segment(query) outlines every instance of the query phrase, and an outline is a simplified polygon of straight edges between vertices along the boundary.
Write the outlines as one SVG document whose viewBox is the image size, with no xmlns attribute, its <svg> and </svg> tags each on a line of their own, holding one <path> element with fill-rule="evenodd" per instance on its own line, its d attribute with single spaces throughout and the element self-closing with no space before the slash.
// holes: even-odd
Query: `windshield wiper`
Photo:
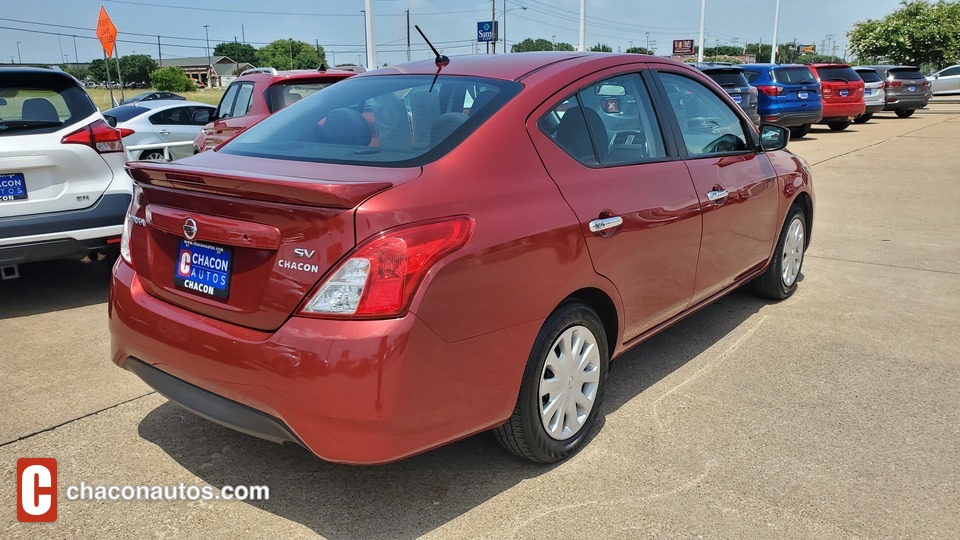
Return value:
<svg viewBox="0 0 960 540">
<path fill-rule="evenodd" d="M 38 127 L 47 127 L 62 126 L 61 122 L 27 120 L 8 120 L 6 121 L 0 121 L 0 130 L 19 129 Z"/>
</svg>

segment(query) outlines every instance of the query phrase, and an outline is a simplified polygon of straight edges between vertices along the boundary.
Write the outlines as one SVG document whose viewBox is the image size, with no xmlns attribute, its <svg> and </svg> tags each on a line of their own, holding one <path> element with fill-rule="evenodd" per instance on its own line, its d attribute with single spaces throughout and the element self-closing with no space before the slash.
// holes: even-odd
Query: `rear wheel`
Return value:
<svg viewBox="0 0 960 540">
<path fill-rule="evenodd" d="M 161 150 L 155 149 L 143 151 L 140 156 L 140 160 L 165 160 L 164 152 Z"/>
<path fill-rule="evenodd" d="M 572 301 L 563 304 L 547 318 L 534 344 L 525 369 L 516 406 L 510 419 L 492 432 L 503 447 L 518 456 L 535 462 L 550 463 L 564 459 L 579 449 L 587 438 L 596 421 L 608 371 L 609 351 L 605 333 L 599 317 L 591 307 L 579 301 Z"/>
<path fill-rule="evenodd" d="M 810 124 L 804 124 L 797 127 L 791 128 L 791 134 L 792 138 L 801 138 L 807 135 L 811 129 L 812 125 Z"/>
<path fill-rule="evenodd" d="M 804 251 L 806 244 L 806 218 L 802 209 L 797 205 L 793 205 L 788 213 L 787 219 L 783 228 L 772 260 L 767 270 L 752 282 L 754 292 L 761 296 L 775 300 L 782 300 L 787 298 L 795 292 L 802 267 Z"/>
<path fill-rule="evenodd" d="M 907 118 L 913 115 L 915 111 L 915 109 L 910 109 L 908 110 L 899 110 L 895 111 L 895 114 L 900 118 Z"/>
<path fill-rule="evenodd" d="M 830 129 L 834 131 L 842 131 L 846 129 L 852 123 L 849 121 L 841 121 L 839 122 L 830 122 L 827 124 Z"/>
<path fill-rule="evenodd" d="M 869 114 L 865 114 L 855 117 L 853 121 L 858 124 L 862 124 L 868 122 L 871 118 L 872 120 L 873 114 L 871 113 Z"/>
</svg>

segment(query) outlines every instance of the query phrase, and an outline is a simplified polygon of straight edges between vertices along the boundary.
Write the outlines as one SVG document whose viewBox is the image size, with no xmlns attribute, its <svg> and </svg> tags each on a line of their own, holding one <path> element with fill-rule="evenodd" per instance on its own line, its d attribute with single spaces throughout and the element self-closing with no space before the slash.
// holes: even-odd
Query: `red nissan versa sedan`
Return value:
<svg viewBox="0 0 960 540">
<path fill-rule="evenodd" d="M 128 165 L 136 184 L 112 281 L 109 313 L 113 360 L 176 403 L 212 421 L 271 441 L 300 443 L 322 459 L 363 465 L 393 461 L 490 429 L 508 450 L 538 463 L 562 460 L 581 446 L 595 424 L 611 358 L 745 283 L 770 299 L 785 299 L 795 291 L 810 233 L 814 201 L 809 168 L 802 159 L 784 150 L 789 132 L 772 124 L 757 129 L 721 87 L 693 68 L 651 56 L 552 52 L 456 58 L 440 70 L 429 60 L 353 76 L 284 109 L 219 148 L 174 163 L 136 162 Z"/>
</svg>

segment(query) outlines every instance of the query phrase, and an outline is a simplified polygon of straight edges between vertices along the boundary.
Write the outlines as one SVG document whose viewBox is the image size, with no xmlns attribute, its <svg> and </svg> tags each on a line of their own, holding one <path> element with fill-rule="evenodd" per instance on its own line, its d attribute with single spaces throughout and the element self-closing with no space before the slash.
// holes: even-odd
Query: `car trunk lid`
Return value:
<svg viewBox="0 0 960 540">
<path fill-rule="evenodd" d="M 234 324 L 271 331 L 283 324 L 326 271 L 355 246 L 354 210 L 363 200 L 392 186 L 420 176 L 421 168 L 386 168 L 283 162 L 283 176 L 276 173 L 279 161 L 263 158 L 228 156 L 211 151 L 174 164 L 132 163 L 129 168 L 138 185 L 131 211 L 144 228 L 136 227 L 129 242 L 133 263 L 146 292 L 183 308 Z"/>
<path fill-rule="evenodd" d="M 863 98 L 864 82 L 850 66 L 840 65 L 838 66 L 823 66 L 817 68 L 817 74 L 820 80 L 822 97 L 825 103 L 855 103 Z"/>
<path fill-rule="evenodd" d="M 907 97 L 913 96 L 920 97 L 924 96 L 928 90 L 929 82 L 917 68 L 894 68 L 889 70 L 888 82 L 887 86 L 893 89 L 893 93 L 899 94 L 900 96 Z"/>
</svg>

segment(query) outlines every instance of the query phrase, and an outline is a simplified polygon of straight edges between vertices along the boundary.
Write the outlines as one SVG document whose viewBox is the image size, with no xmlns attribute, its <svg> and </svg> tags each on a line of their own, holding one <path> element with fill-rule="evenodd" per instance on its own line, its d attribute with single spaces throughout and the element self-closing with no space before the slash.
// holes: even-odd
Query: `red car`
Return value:
<svg viewBox="0 0 960 540">
<path fill-rule="evenodd" d="M 849 64 L 831 63 L 808 64 L 809 69 L 821 84 L 821 92 L 823 107 L 823 117 L 819 123 L 828 125 L 831 130 L 838 131 L 844 130 L 852 123 L 853 119 L 865 113 L 866 106 L 864 99 L 864 82 L 857 74 Z"/>
<path fill-rule="evenodd" d="M 538 463 L 561 460 L 583 444 L 596 422 L 611 358 L 748 282 L 765 297 L 780 300 L 795 292 L 815 210 L 810 171 L 804 160 L 784 150 L 789 132 L 772 124 L 758 129 L 722 89 L 697 70 L 669 60 L 643 55 L 545 52 L 510 55 L 456 57 L 442 69 L 427 60 L 354 76 L 274 115 L 217 149 L 173 163 L 135 162 L 128 166 L 137 183 L 112 280 L 109 314 L 113 360 L 179 405 L 216 422 L 271 441 L 299 443 L 324 460 L 364 465 L 394 461 L 489 429 L 508 450 Z"/>
<path fill-rule="evenodd" d="M 365 70 L 361 67 L 354 67 L 328 70 L 322 67 L 318 70 L 298 70 L 278 71 L 273 68 L 256 68 L 245 71 L 230 84 L 220 101 L 213 120 L 202 128 L 194 143 L 194 153 L 211 150 L 277 111 L 321 89 Z"/>
</svg>

